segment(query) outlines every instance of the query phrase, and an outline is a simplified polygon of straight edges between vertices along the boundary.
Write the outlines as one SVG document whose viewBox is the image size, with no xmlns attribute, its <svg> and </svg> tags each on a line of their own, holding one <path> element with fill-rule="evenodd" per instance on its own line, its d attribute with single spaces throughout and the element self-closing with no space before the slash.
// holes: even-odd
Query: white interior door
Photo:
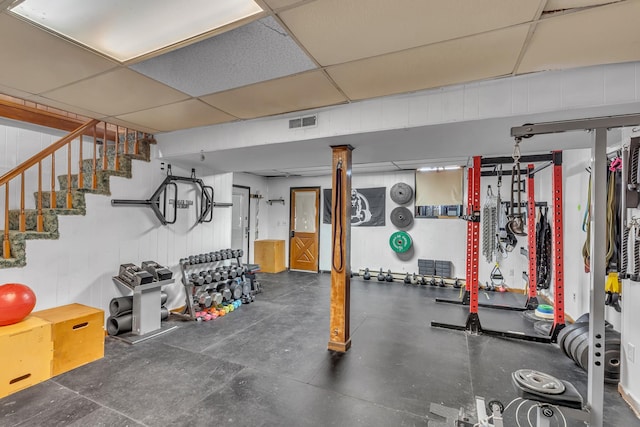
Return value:
<svg viewBox="0 0 640 427">
<path fill-rule="evenodd" d="M 249 204 L 250 188 L 239 186 L 233 186 L 232 201 L 232 235 L 231 237 L 232 249 L 244 249 L 244 254 L 242 260 L 243 263 L 248 263 L 249 255 Z"/>
</svg>

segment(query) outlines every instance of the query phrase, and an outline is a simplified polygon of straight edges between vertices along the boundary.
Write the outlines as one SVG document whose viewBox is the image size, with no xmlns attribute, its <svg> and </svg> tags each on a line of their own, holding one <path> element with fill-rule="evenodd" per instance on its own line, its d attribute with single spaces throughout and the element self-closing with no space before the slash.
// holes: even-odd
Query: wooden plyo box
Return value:
<svg viewBox="0 0 640 427">
<path fill-rule="evenodd" d="M 254 242 L 254 262 L 260 266 L 260 271 L 267 273 L 277 273 L 285 270 L 285 240 L 258 240 Z"/>
<path fill-rule="evenodd" d="M 104 314 L 103 310 L 79 304 L 72 304 L 32 313 L 33 316 L 51 323 L 51 330 L 53 345 L 53 360 L 51 376 L 55 376 L 104 357 L 104 345 L 105 335 L 103 327 L 104 321 Z"/>
<path fill-rule="evenodd" d="M 4 397 L 50 378 L 53 355 L 53 345 L 51 337 L 51 323 L 36 317 L 31 316 L 16 324 L 5 326 L 0 326 L 0 398 Z"/>
</svg>

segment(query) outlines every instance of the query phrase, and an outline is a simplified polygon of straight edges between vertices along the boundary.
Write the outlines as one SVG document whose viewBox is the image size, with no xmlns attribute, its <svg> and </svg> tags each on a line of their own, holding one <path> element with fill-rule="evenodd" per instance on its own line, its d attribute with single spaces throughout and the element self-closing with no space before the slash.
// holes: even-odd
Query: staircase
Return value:
<svg viewBox="0 0 640 427">
<path fill-rule="evenodd" d="M 0 269 L 23 267 L 27 264 L 26 241 L 40 239 L 59 239 L 58 215 L 86 215 L 85 193 L 110 195 L 110 176 L 132 178 L 132 160 L 150 161 L 150 144 L 156 143 L 153 135 L 112 125 L 95 120 L 91 120 L 0 177 L 0 197 L 4 195 L 5 212 L 0 209 L 0 227 L 5 227 L 0 232 Z M 60 158 L 66 158 L 65 173 L 45 184 L 50 190 L 43 190 L 42 169 L 48 167 L 52 177 L 55 176 L 55 168 L 60 167 Z M 33 193 L 36 209 L 25 209 L 25 187 L 38 189 Z M 25 183 L 28 170 L 37 172 L 36 182 Z M 20 188 L 18 200 L 11 200 L 10 188 Z M 90 146 L 91 157 L 85 158 L 82 153 Z M 74 161 L 72 152 L 75 148 L 77 158 Z"/>
</svg>

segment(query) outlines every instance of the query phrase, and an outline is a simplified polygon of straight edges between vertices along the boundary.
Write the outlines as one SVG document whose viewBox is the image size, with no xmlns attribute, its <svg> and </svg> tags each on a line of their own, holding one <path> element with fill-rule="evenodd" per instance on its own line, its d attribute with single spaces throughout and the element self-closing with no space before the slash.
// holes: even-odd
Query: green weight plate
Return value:
<svg viewBox="0 0 640 427">
<path fill-rule="evenodd" d="M 393 251 L 397 253 L 403 253 L 407 251 L 411 248 L 412 244 L 412 240 L 408 233 L 401 231 L 397 231 L 392 234 L 390 238 L 389 243 Z"/>
</svg>

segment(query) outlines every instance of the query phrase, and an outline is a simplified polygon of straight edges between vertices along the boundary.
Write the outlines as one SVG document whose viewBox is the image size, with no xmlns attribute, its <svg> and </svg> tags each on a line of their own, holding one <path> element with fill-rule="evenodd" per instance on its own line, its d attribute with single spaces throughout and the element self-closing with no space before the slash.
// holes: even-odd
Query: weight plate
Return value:
<svg viewBox="0 0 640 427">
<path fill-rule="evenodd" d="M 577 362 L 582 369 L 587 370 L 589 353 L 589 348 L 590 348 L 588 339 L 586 339 L 576 348 L 576 352 L 578 357 Z"/>
<path fill-rule="evenodd" d="M 393 225 L 399 228 L 405 228 L 410 226 L 413 222 L 413 216 L 411 212 L 408 208 L 404 207 L 396 207 L 391 211 L 390 219 Z"/>
<path fill-rule="evenodd" d="M 413 191 L 412 187 L 405 183 L 399 182 L 401 183 L 397 183 L 391 187 L 390 194 L 391 199 L 396 203 L 401 205 L 409 203 L 413 198 Z"/>
<path fill-rule="evenodd" d="M 573 329 L 565 338 L 563 348 L 565 353 L 568 357 L 573 358 L 571 353 L 572 349 L 571 345 L 572 345 L 573 341 L 578 338 L 581 334 L 586 333 L 588 334 L 588 324 L 579 324 L 579 326 Z"/>
<path fill-rule="evenodd" d="M 412 244 L 412 240 L 408 233 L 402 231 L 398 231 L 393 233 L 390 238 L 389 243 L 393 251 L 397 253 L 403 253 L 407 251 L 411 248 Z M 380 278 L 377 279 L 380 280 Z"/>
<path fill-rule="evenodd" d="M 521 369 L 513 373 L 513 377 L 517 383 L 526 389 L 541 393 L 554 395 L 561 394 L 565 391 L 565 385 L 558 379 L 546 373 L 528 369 Z"/>
<path fill-rule="evenodd" d="M 578 347 L 586 341 L 588 345 L 589 338 L 589 334 L 587 330 L 572 341 L 569 353 L 576 364 L 580 365 L 580 355 L 578 352 Z"/>
<path fill-rule="evenodd" d="M 574 329 L 580 325 L 576 323 L 573 324 L 565 325 L 565 327 L 561 329 L 561 330 L 558 336 L 557 341 L 558 346 L 564 351 L 564 339 L 565 341 L 567 335 Z"/>
</svg>

